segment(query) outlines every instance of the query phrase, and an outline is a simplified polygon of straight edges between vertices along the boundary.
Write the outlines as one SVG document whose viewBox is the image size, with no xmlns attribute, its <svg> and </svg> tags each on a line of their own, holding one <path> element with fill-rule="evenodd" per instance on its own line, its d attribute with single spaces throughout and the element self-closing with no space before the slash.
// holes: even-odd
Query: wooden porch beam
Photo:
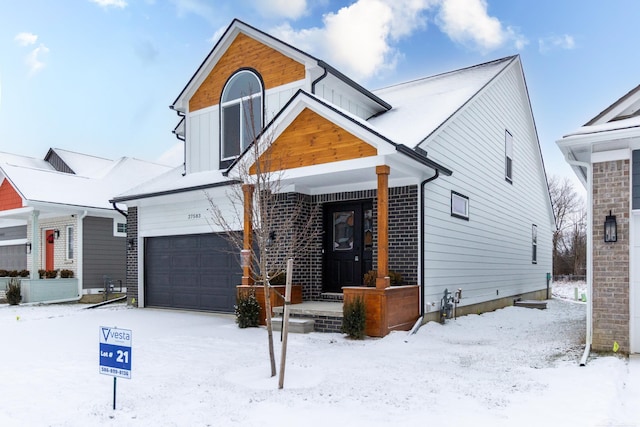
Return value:
<svg viewBox="0 0 640 427">
<path fill-rule="evenodd" d="M 254 184 L 244 184 L 242 187 L 244 198 L 244 213 L 243 236 L 243 249 L 251 251 L 252 249 L 252 239 L 253 235 L 252 226 L 252 213 Z M 254 281 L 251 272 L 251 256 L 248 261 L 243 267 L 242 285 L 253 285 Z"/>
<path fill-rule="evenodd" d="M 390 280 L 388 272 L 388 177 L 390 173 L 390 167 L 386 165 L 376 166 L 376 171 L 378 183 L 377 194 L 377 208 L 378 230 L 378 239 L 377 246 L 378 250 L 376 288 L 379 289 L 384 289 L 390 286 Z"/>
</svg>

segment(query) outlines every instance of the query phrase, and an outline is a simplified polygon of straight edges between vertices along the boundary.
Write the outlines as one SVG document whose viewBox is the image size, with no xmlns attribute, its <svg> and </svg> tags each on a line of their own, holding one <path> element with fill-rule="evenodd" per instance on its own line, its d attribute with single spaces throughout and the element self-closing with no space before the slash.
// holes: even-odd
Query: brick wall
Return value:
<svg viewBox="0 0 640 427">
<path fill-rule="evenodd" d="M 328 203 L 371 200 L 373 204 L 374 228 L 374 241 L 377 241 L 377 190 L 363 190 L 310 196 L 289 193 L 281 199 L 279 209 L 281 213 L 281 217 L 291 212 L 295 205 L 301 206 L 304 215 L 299 216 L 299 226 L 303 221 L 310 220 L 312 224 L 311 240 L 306 253 L 298 255 L 295 262 L 293 282 L 303 284 L 303 300 L 319 300 L 322 292 L 323 264 L 322 252 L 323 246 L 323 216 L 322 205 Z M 389 268 L 402 274 L 405 283 L 416 284 L 418 279 L 418 253 L 419 249 L 418 230 L 418 186 L 390 187 L 389 192 Z M 377 250 L 374 244 L 373 259 L 373 268 L 377 267 Z"/>
<path fill-rule="evenodd" d="M 128 304 L 138 306 L 139 297 L 138 292 L 139 287 L 138 280 L 138 224 L 137 207 L 129 207 L 127 215 L 127 244 L 126 267 L 126 278 L 127 298 Z M 132 238 L 135 243 L 131 249 L 128 243 Z"/>
<path fill-rule="evenodd" d="M 593 293 L 592 297 L 593 311 L 593 349 L 597 351 L 611 351 L 615 341 L 619 344 L 621 353 L 629 353 L 629 226 L 630 166 L 628 160 L 620 160 L 593 164 Z M 604 221 L 609 212 L 617 218 L 617 242 L 604 243 Z"/>
</svg>

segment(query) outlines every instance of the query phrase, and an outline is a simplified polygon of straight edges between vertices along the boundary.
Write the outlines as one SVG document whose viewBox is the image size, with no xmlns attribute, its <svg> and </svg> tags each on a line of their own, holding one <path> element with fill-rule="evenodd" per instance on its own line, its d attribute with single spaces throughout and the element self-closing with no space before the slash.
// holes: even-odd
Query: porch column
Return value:
<svg viewBox="0 0 640 427">
<path fill-rule="evenodd" d="M 252 249 L 252 213 L 253 199 L 254 185 L 250 184 L 241 185 L 244 196 L 244 213 L 243 236 L 243 249 L 251 251 Z M 254 283 L 251 271 L 251 256 L 248 261 L 243 267 L 242 285 L 251 285 Z"/>
<path fill-rule="evenodd" d="M 31 262 L 30 279 L 35 280 L 39 279 L 39 273 L 38 275 L 40 254 L 39 255 L 40 243 L 39 211 L 35 209 L 32 213 L 31 224 L 32 228 L 31 245 Z"/>
<path fill-rule="evenodd" d="M 376 167 L 376 172 L 378 181 L 377 196 L 378 239 L 377 246 L 378 250 L 376 288 L 379 289 L 384 289 L 390 286 L 390 279 L 388 275 L 388 177 L 390 173 L 390 167 L 386 165 L 381 165 Z"/>
</svg>

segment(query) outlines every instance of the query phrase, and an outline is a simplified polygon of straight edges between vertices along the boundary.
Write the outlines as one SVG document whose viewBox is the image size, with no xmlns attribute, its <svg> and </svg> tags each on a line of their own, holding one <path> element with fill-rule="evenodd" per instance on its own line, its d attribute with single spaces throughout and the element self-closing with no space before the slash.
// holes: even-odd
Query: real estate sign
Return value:
<svg viewBox="0 0 640 427">
<path fill-rule="evenodd" d="M 100 326 L 99 349 L 99 371 L 101 374 L 130 379 L 131 377 L 131 355 L 132 332 L 131 330 Z"/>
</svg>

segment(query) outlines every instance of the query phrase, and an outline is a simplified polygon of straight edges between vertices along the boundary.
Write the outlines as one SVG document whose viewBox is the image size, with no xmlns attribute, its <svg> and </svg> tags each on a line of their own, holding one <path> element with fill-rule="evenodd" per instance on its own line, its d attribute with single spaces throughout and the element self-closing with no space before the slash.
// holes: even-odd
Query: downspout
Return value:
<svg viewBox="0 0 640 427">
<path fill-rule="evenodd" d="M 117 207 L 116 202 L 112 202 L 112 205 L 114 209 L 126 218 L 128 217 L 127 213 Z"/>
<path fill-rule="evenodd" d="M 420 187 L 420 253 L 421 259 L 420 268 L 420 317 L 424 317 L 425 281 L 424 253 L 425 247 L 425 242 L 424 231 L 425 225 L 424 204 L 425 206 L 424 197 L 424 189 L 426 184 L 437 179 L 439 176 L 439 171 L 437 168 L 435 173 L 432 177 L 428 178 L 421 182 Z"/>
<path fill-rule="evenodd" d="M 78 299 L 82 298 L 83 292 L 83 229 L 83 222 L 84 218 L 88 215 L 88 211 L 86 209 L 78 218 L 78 237 L 77 235 L 78 246 L 77 250 L 78 256 L 78 293 L 79 297 Z"/>
<path fill-rule="evenodd" d="M 593 272 L 593 232 L 593 204 L 592 195 L 593 191 L 592 184 L 593 173 L 591 164 L 586 162 L 582 162 L 575 160 L 571 160 L 564 156 L 567 163 L 573 166 L 584 167 L 587 171 L 587 258 L 586 262 L 587 272 L 587 301 L 586 328 L 585 347 L 583 355 L 580 361 L 580 366 L 585 366 L 587 361 L 592 343 L 592 326 L 593 294 L 592 290 Z"/>
<path fill-rule="evenodd" d="M 311 93 L 315 95 L 315 87 L 317 83 L 318 83 L 327 76 L 328 72 L 327 68 L 323 66 L 322 65 L 319 61 L 318 64 L 318 65 L 323 68 L 323 74 L 313 81 L 311 85 Z"/>
</svg>

